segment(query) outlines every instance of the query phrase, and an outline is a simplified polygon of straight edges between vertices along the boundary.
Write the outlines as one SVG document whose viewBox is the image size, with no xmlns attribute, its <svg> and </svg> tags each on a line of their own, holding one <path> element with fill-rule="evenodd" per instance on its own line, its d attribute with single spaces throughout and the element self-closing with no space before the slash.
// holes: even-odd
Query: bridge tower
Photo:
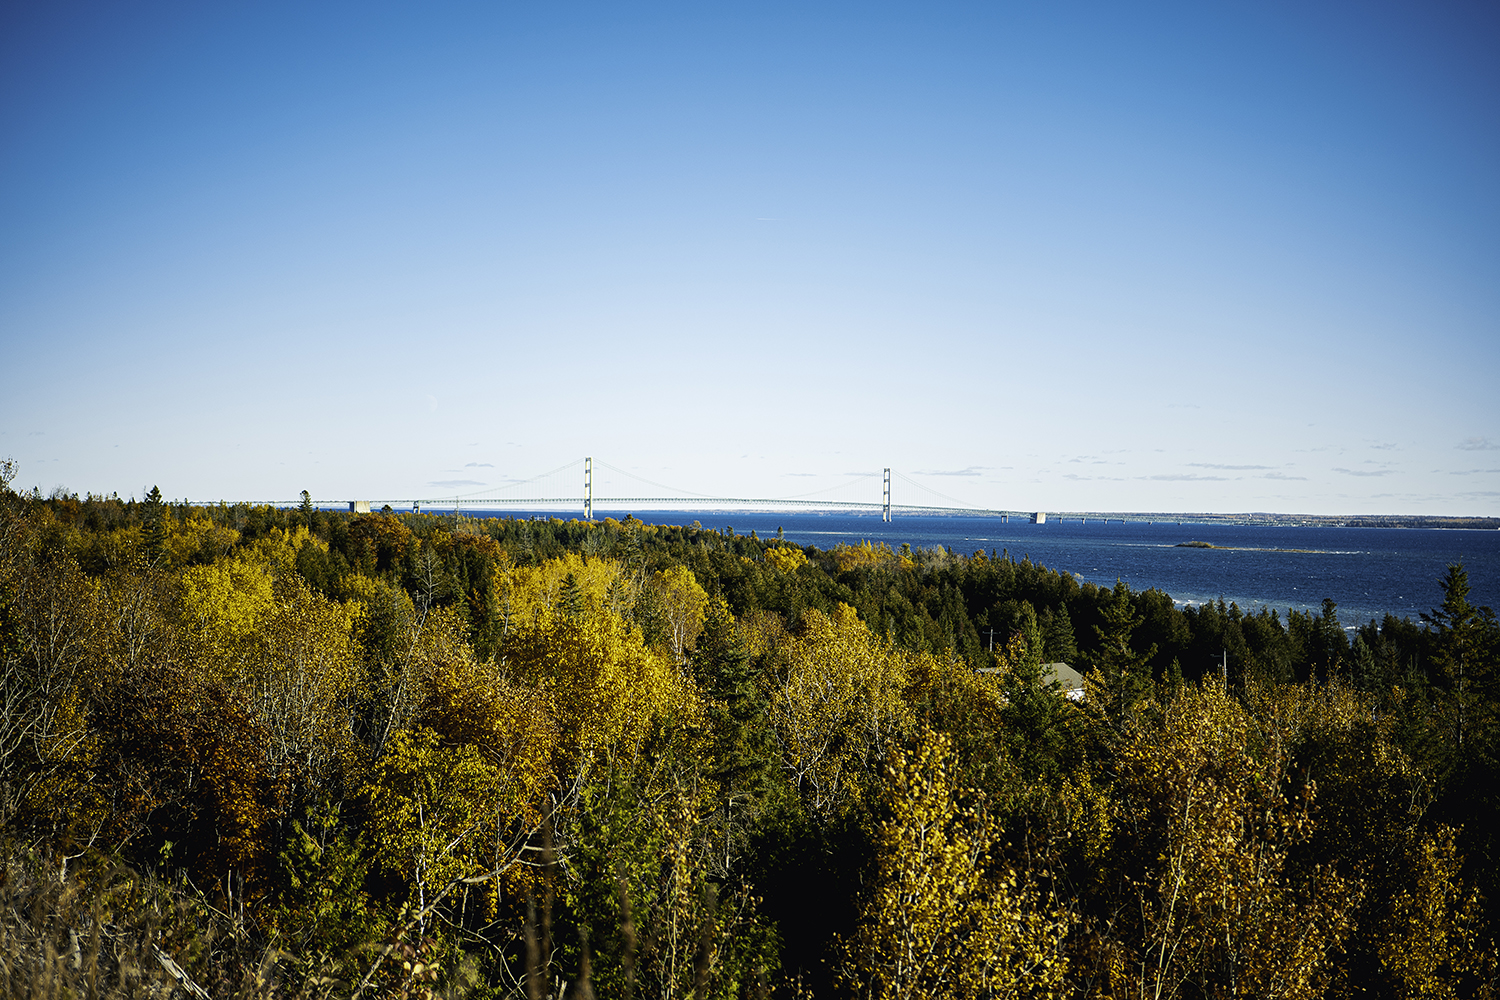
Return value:
<svg viewBox="0 0 1500 1000">
<path fill-rule="evenodd" d="M 884 522 L 889 522 L 892 520 L 891 505 L 890 468 L 884 468 L 884 477 L 883 512 L 882 516 Z"/>
<path fill-rule="evenodd" d="M 586 457 L 584 464 L 584 499 L 583 504 L 584 518 L 587 522 L 592 520 L 592 457 Z"/>
</svg>

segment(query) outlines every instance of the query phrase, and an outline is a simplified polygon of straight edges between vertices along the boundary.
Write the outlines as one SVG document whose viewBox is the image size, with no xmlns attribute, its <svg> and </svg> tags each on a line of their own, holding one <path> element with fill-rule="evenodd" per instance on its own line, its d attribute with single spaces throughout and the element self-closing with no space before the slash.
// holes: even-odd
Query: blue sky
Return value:
<svg viewBox="0 0 1500 1000">
<path fill-rule="evenodd" d="M 501 487 L 587 455 L 646 478 L 713 495 L 791 496 L 886 467 L 973 505 L 1018 509 L 1500 514 L 1500 24 L 1493 4 L 63 4 L 7 5 L 0 21 L 0 449 L 20 464 L 19 485 L 207 499 L 425 497 Z"/>
</svg>

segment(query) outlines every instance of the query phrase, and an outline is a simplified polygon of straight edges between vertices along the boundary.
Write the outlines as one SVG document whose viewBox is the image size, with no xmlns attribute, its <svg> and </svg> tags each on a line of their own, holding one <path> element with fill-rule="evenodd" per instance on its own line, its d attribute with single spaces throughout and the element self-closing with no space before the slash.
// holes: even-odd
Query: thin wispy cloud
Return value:
<svg viewBox="0 0 1500 1000">
<path fill-rule="evenodd" d="M 979 476 L 987 467 L 972 466 L 959 470 L 934 470 L 918 472 L 917 475 L 940 476 L 952 476 L 975 477 Z"/>
<path fill-rule="evenodd" d="M 1185 463 L 1190 467 L 1232 471 L 1254 471 L 1273 470 L 1275 466 L 1255 465 L 1237 465 L 1206 463 Z"/>
<path fill-rule="evenodd" d="M 1391 474 L 1395 471 L 1390 469 L 1368 470 L 1355 470 L 1344 468 L 1335 468 L 1333 471 L 1352 476 L 1361 477 L 1379 477 Z"/>
<path fill-rule="evenodd" d="M 465 480 L 453 480 L 429 481 L 428 486 L 450 488 L 455 488 L 473 486 L 483 486 L 487 484 L 478 481 L 463 479 Z"/>
<path fill-rule="evenodd" d="M 1230 481 L 1228 477 L 1200 475 L 1194 474 L 1158 474 L 1138 478 L 1143 480 L 1163 482 L 1196 482 L 1200 481 L 1211 482 L 1221 482 Z"/>
<path fill-rule="evenodd" d="M 1494 450 L 1500 450 L 1500 444 L 1494 443 L 1483 437 L 1471 437 L 1455 446 L 1459 450 L 1475 451 Z"/>
<path fill-rule="evenodd" d="M 471 462 L 465 464 L 464 468 L 494 468 L 493 463 L 487 463 Z"/>
<path fill-rule="evenodd" d="M 1307 477 L 1290 475 L 1277 471 L 1272 471 L 1260 478 L 1271 480 L 1292 481 L 1305 481 Z"/>
</svg>

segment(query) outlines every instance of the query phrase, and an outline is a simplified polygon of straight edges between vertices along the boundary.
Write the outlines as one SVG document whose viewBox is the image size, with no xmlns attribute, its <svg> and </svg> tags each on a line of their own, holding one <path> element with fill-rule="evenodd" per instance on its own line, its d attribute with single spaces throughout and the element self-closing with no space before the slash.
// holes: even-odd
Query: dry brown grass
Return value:
<svg viewBox="0 0 1500 1000">
<path fill-rule="evenodd" d="M 140 998 L 263 1000 L 312 1000 L 344 993 L 346 986 L 325 961 L 309 963 L 255 941 L 230 919 L 190 892 L 170 887 L 115 862 L 97 861 L 65 875 L 54 858 L 12 854 L 0 872 L 0 996 L 22 1000 L 134 1000 Z"/>
</svg>

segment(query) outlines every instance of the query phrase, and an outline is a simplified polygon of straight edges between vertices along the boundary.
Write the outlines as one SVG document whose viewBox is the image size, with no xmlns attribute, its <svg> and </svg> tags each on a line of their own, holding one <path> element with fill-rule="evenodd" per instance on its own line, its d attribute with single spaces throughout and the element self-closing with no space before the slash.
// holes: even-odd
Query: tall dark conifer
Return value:
<svg viewBox="0 0 1500 1000">
<path fill-rule="evenodd" d="M 1045 657 L 1048 662 L 1063 662 L 1071 665 L 1076 661 L 1078 654 L 1074 629 L 1065 603 L 1058 603 L 1056 608 L 1044 608 L 1039 616 L 1038 623 L 1042 632 L 1045 650 Z"/>
<path fill-rule="evenodd" d="M 1442 584 L 1444 600 L 1441 606 L 1421 616 L 1431 631 L 1434 645 L 1433 661 L 1438 673 L 1433 679 L 1442 689 L 1453 745 L 1461 752 L 1473 731 L 1486 729 L 1493 721 L 1486 709 L 1493 706 L 1493 668 L 1496 657 L 1497 629 L 1496 618 L 1491 608 L 1472 605 L 1468 599 L 1470 591 L 1466 570 L 1460 563 L 1449 566 Z"/>
<path fill-rule="evenodd" d="M 739 629 L 726 603 L 721 599 L 712 602 L 690 661 L 697 682 L 709 701 L 707 706 L 712 732 L 712 759 L 704 771 L 720 787 L 718 817 L 732 854 L 746 832 L 746 824 L 754 815 L 774 776 L 776 752 L 767 714 L 767 697 L 757 678 L 754 663 L 740 635 Z M 725 869 L 733 866 L 733 856 L 725 856 Z"/>
<path fill-rule="evenodd" d="M 163 501 L 159 488 L 154 485 L 146 495 L 142 507 L 142 520 L 144 532 L 145 552 L 148 565 L 155 565 L 163 552 L 165 541 L 165 524 L 166 506 Z"/>
<path fill-rule="evenodd" d="M 1103 709 L 1110 722 L 1118 727 L 1136 703 L 1153 695 L 1155 688 L 1150 662 L 1156 652 L 1156 645 L 1141 653 L 1132 648 L 1132 633 L 1145 620 L 1134 608 L 1129 587 L 1122 582 L 1117 582 L 1110 599 L 1101 610 L 1104 624 L 1093 626 L 1099 645 L 1087 658 Z"/>
<path fill-rule="evenodd" d="M 566 617 L 575 618 L 581 615 L 584 609 L 584 598 L 582 590 L 573 573 L 569 572 L 566 576 L 561 586 L 558 600 L 558 608 Z"/>
</svg>

